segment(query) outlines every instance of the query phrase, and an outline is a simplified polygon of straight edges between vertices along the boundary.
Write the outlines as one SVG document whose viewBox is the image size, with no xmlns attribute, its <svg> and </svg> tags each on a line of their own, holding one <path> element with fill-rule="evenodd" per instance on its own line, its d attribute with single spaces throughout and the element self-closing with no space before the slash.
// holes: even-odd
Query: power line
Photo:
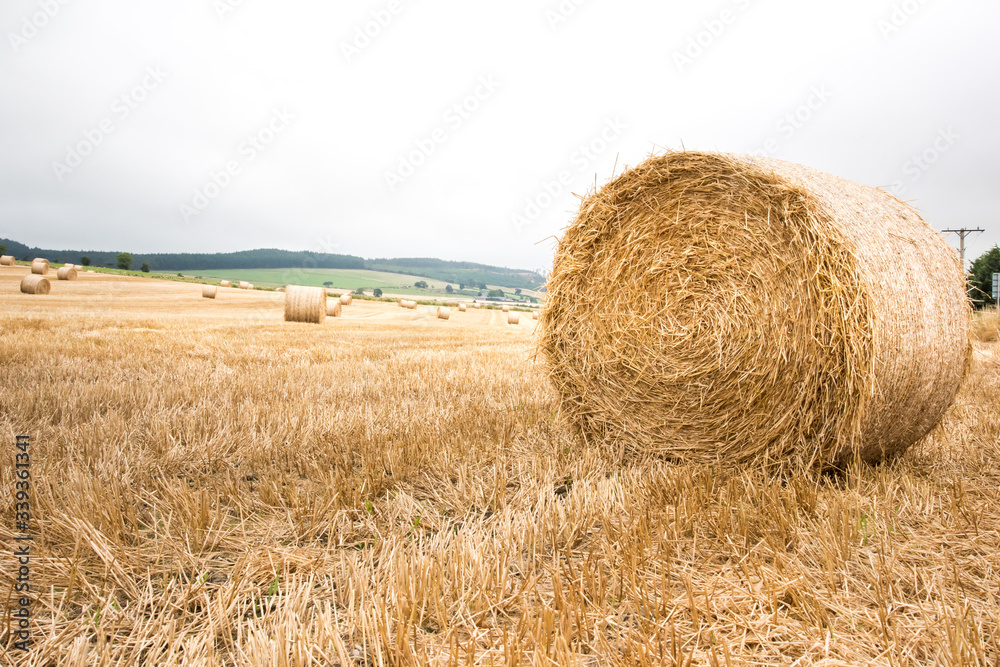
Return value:
<svg viewBox="0 0 1000 667">
<path fill-rule="evenodd" d="M 973 229 L 963 228 L 958 229 L 949 229 L 941 230 L 945 233 L 955 233 L 959 235 L 960 243 L 960 255 L 962 270 L 965 271 L 965 238 L 970 234 L 983 232 L 986 230 L 979 228 Z"/>
</svg>

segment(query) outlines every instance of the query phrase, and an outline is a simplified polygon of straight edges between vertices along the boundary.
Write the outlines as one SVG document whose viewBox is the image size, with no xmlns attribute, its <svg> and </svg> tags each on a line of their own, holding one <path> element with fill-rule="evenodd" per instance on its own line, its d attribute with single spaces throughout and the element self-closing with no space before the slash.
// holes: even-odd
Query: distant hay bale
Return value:
<svg viewBox="0 0 1000 667">
<path fill-rule="evenodd" d="M 49 294 L 51 289 L 51 285 L 48 279 L 43 276 L 36 274 L 27 274 L 22 280 L 20 284 L 20 291 L 25 294 L 42 295 Z"/>
<path fill-rule="evenodd" d="M 232 282 L 228 280 L 223 280 L 220 282 L 220 286 L 228 288 L 232 286 Z"/>
<path fill-rule="evenodd" d="M 509 311 L 507 320 L 508 324 L 513 325 L 519 324 L 519 313 L 511 311 Z"/>
<path fill-rule="evenodd" d="M 31 270 L 31 274 L 42 275 L 47 275 L 49 268 L 49 263 L 47 259 L 37 258 L 32 261 Z"/>
<path fill-rule="evenodd" d="M 954 251 L 907 205 L 884 192 L 788 162 L 716 153 L 680 152 L 653 157 L 584 198 L 579 214 L 559 243 L 541 321 L 541 346 L 566 416 L 588 442 L 679 461 L 705 463 L 753 461 L 764 466 L 791 469 L 843 465 L 855 457 L 872 463 L 898 456 L 937 424 L 958 390 L 969 355 L 969 310 L 964 277 Z"/>
<path fill-rule="evenodd" d="M 461 312 L 466 312 L 467 310 L 467 305 L 463 303 L 458 305 L 458 311 Z"/>
<path fill-rule="evenodd" d="M 532 320 L 537 320 L 539 319 L 539 315 L 538 311 L 534 311 L 533 313 L 532 311 Z"/>
<path fill-rule="evenodd" d="M 451 315 L 451 309 L 444 306 L 440 306 L 437 311 L 437 319 L 449 320 Z"/>
<path fill-rule="evenodd" d="M 15 266 L 15 257 L 7 255 L 2 255 L 4 256 L 0 256 L 0 266 Z"/>
<path fill-rule="evenodd" d="M 285 289 L 286 288 L 280 287 L 276 289 L 276 292 L 281 293 L 283 293 L 287 290 Z"/>
<path fill-rule="evenodd" d="M 352 295 L 349 293 L 345 293 L 339 296 L 339 300 L 342 305 L 352 305 Z"/>
<path fill-rule="evenodd" d="M 503 305 L 502 307 L 502 311 L 505 312 L 509 312 L 510 310 L 510 306 L 508 305 Z"/>
<path fill-rule="evenodd" d="M 327 299 L 326 314 L 330 317 L 340 317 L 342 313 L 342 305 L 339 299 Z"/>
<path fill-rule="evenodd" d="M 399 307 L 404 307 L 404 301 L 403 299 L 399 299 L 398 298 L 397 303 Z"/>
<path fill-rule="evenodd" d="M 482 306 L 478 303 L 475 303 L 471 304 L 472 308 L 476 309 L 480 309 L 481 307 Z"/>
<path fill-rule="evenodd" d="M 57 269 L 57 276 L 58 280 L 66 280 L 68 281 L 77 280 L 78 276 L 77 270 L 71 264 Z"/>
<path fill-rule="evenodd" d="M 327 294 L 324 288 L 289 285 L 286 289 L 284 315 L 285 322 L 305 322 L 319 324 L 323 322 L 327 314 Z"/>
<path fill-rule="evenodd" d="M 415 309 L 418 307 L 418 303 L 416 301 L 408 300 L 404 302 L 404 307 L 408 309 Z"/>
<path fill-rule="evenodd" d="M 251 290 L 255 289 L 254 285 L 253 283 L 249 283 L 247 289 Z"/>
<path fill-rule="evenodd" d="M 238 284 L 238 288 L 241 289 L 251 289 L 251 283 L 244 281 L 240 281 Z"/>
<path fill-rule="evenodd" d="M 203 298 L 216 299 L 218 289 L 217 286 L 211 285 L 203 285 L 202 294 Z"/>
<path fill-rule="evenodd" d="M 82 265 L 75 265 L 74 267 L 79 273 L 79 271 L 83 271 L 85 267 Z"/>
</svg>

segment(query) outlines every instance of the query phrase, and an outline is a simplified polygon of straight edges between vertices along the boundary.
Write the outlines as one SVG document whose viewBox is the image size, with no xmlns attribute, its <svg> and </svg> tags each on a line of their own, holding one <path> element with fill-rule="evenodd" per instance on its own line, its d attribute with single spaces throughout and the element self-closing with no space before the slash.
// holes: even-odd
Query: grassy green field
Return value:
<svg viewBox="0 0 1000 667">
<path fill-rule="evenodd" d="M 404 274 L 365 270 L 335 269 L 310 269 L 288 268 L 284 269 L 234 269 L 194 270 L 186 273 L 204 278 L 225 279 L 236 281 L 247 281 L 259 286 L 280 286 L 291 284 L 318 286 L 350 290 L 364 289 L 369 292 L 375 288 L 380 288 L 385 292 L 400 295 L 474 297 L 478 293 L 478 289 L 467 289 L 459 294 L 457 284 L 451 283 L 456 294 L 448 295 L 445 288 L 448 283 L 429 278 Z M 412 287 L 414 283 L 423 279 L 429 284 L 426 289 Z M 513 297 L 513 289 L 505 286 L 498 286 Z M 490 284 L 490 289 L 499 287 Z"/>
</svg>

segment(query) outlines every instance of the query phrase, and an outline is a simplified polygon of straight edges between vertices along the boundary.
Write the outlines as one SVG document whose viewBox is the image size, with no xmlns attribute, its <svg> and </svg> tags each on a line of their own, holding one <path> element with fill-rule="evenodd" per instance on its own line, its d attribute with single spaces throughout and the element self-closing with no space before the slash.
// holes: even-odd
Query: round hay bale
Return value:
<svg viewBox="0 0 1000 667">
<path fill-rule="evenodd" d="M 15 266 L 15 257 L 7 255 L 2 255 L 4 256 L 0 256 L 0 266 Z"/>
<path fill-rule="evenodd" d="M 255 289 L 254 285 L 253 283 L 249 283 L 247 289 L 251 290 Z"/>
<path fill-rule="evenodd" d="M 418 307 L 418 303 L 415 301 L 410 300 L 405 302 L 405 307 L 409 309 L 415 309 Z"/>
<path fill-rule="evenodd" d="M 437 319 L 449 320 L 451 315 L 451 309 L 444 306 L 440 306 L 437 311 Z"/>
<path fill-rule="evenodd" d="M 65 280 L 69 281 L 78 279 L 78 273 L 72 264 L 57 269 L 57 276 L 58 280 Z"/>
<path fill-rule="evenodd" d="M 480 309 L 481 308 L 481 304 L 477 303 L 473 303 L 472 306 L 472 308 L 476 309 Z"/>
<path fill-rule="evenodd" d="M 519 324 L 519 313 L 512 311 L 508 312 L 507 321 L 508 324 L 513 325 Z"/>
<path fill-rule="evenodd" d="M 342 305 L 352 305 L 352 295 L 349 293 L 345 293 L 339 296 L 339 300 Z"/>
<path fill-rule="evenodd" d="M 541 321 L 541 345 L 566 415 L 587 441 L 685 462 L 750 461 L 786 468 L 840 466 L 855 458 L 874 463 L 900 454 L 937 424 L 956 394 L 965 370 L 969 347 L 969 311 L 964 278 L 954 251 L 910 207 L 882 191 L 788 162 L 716 153 L 678 152 L 652 158 L 587 196 L 558 247 Z"/>
<path fill-rule="evenodd" d="M 51 289 L 51 285 L 48 279 L 38 274 L 27 274 L 22 280 L 20 284 L 20 292 L 27 294 L 35 294 L 40 295 L 49 294 Z"/>
<path fill-rule="evenodd" d="M 502 307 L 502 311 L 505 312 L 509 312 L 510 310 L 510 306 L 508 305 L 503 305 Z"/>
<path fill-rule="evenodd" d="M 217 295 L 218 290 L 217 286 L 211 285 L 203 285 L 202 294 L 203 298 L 215 299 Z"/>
<path fill-rule="evenodd" d="M 467 305 L 463 303 L 458 305 L 458 311 L 461 312 L 466 312 L 467 310 Z"/>
<path fill-rule="evenodd" d="M 251 284 L 248 282 L 244 281 L 240 281 L 238 284 L 238 288 L 241 289 L 251 289 Z"/>
<path fill-rule="evenodd" d="M 533 311 L 535 312 L 532 312 L 532 320 L 538 320 L 539 318 L 539 314 L 537 311 Z"/>
<path fill-rule="evenodd" d="M 404 301 L 403 299 L 399 299 L 398 298 L 397 303 L 399 307 L 404 307 Z"/>
<path fill-rule="evenodd" d="M 42 275 L 47 275 L 49 268 L 49 263 L 47 259 L 37 258 L 32 261 L 31 270 L 31 274 Z"/>
<path fill-rule="evenodd" d="M 232 286 L 232 285 L 231 281 L 227 280 L 223 280 L 220 282 L 220 286 L 228 288 Z"/>
<path fill-rule="evenodd" d="M 327 314 L 327 294 L 324 288 L 289 285 L 286 289 L 284 315 L 285 322 L 305 322 L 319 324 L 323 322 Z"/>
<path fill-rule="evenodd" d="M 327 299 L 327 309 L 326 314 L 330 317 L 340 317 L 342 313 L 342 305 L 339 299 Z"/>
<path fill-rule="evenodd" d="M 84 270 L 84 266 L 82 265 L 75 265 L 74 269 L 75 268 L 78 272 Z"/>
</svg>

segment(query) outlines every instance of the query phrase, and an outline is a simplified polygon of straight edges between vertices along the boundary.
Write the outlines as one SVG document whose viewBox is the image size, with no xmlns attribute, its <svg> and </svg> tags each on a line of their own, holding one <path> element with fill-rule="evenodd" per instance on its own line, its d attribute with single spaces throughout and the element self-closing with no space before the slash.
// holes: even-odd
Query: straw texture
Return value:
<svg viewBox="0 0 1000 667">
<path fill-rule="evenodd" d="M 77 280 L 78 276 L 78 272 L 73 265 L 67 265 L 57 270 L 57 276 L 58 280 Z"/>
<path fill-rule="evenodd" d="M 352 305 L 352 296 L 349 292 L 344 294 L 340 295 L 339 300 L 342 305 Z"/>
<path fill-rule="evenodd" d="M 211 285 L 203 285 L 202 294 L 203 298 L 215 299 L 217 295 L 218 290 L 217 286 Z"/>
<path fill-rule="evenodd" d="M 936 425 L 957 392 L 969 358 L 969 310 L 956 253 L 909 207 L 886 193 L 792 163 L 727 154 L 679 152 L 651 158 L 585 198 L 577 218 L 560 241 L 541 320 L 541 345 L 566 415 L 585 439 L 637 453 L 647 452 L 686 462 L 754 461 L 786 468 L 841 466 L 856 456 L 871 463 L 897 456 Z"/>
<path fill-rule="evenodd" d="M 327 314 L 327 294 L 324 288 L 289 285 L 286 289 L 284 316 L 285 321 L 294 322 L 304 322 L 322 324 Z"/>
<path fill-rule="evenodd" d="M 22 280 L 20 284 L 20 292 L 27 294 L 35 294 L 40 295 L 49 294 L 51 289 L 51 285 L 48 279 L 40 275 L 34 274 L 28 274 Z"/>
<path fill-rule="evenodd" d="M 451 315 L 451 309 L 447 307 L 442 306 L 437 309 L 437 319 L 449 320 Z"/>
<path fill-rule="evenodd" d="M 507 317 L 508 324 L 512 325 L 519 324 L 519 313 L 511 311 L 512 312 L 508 312 L 508 319 Z"/>
<path fill-rule="evenodd" d="M 327 306 L 326 305 L 327 310 L 326 314 L 330 317 L 340 317 L 342 313 L 342 305 L 338 299 L 330 299 L 328 298 L 326 302 Z"/>
<path fill-rule="evenodd" d="M 32 261 L 31 270 L 32 274 L 41 275 L 47 275 L 49 268 L 49 263 L 47 259 L 37 258 Z"/>
<path fill-rule="evenodd" d="M 0 266 L 15 266 L 15 257 L 7 255 L 2 255 L 4 256 L 0 256 Z"/>
</svg>

